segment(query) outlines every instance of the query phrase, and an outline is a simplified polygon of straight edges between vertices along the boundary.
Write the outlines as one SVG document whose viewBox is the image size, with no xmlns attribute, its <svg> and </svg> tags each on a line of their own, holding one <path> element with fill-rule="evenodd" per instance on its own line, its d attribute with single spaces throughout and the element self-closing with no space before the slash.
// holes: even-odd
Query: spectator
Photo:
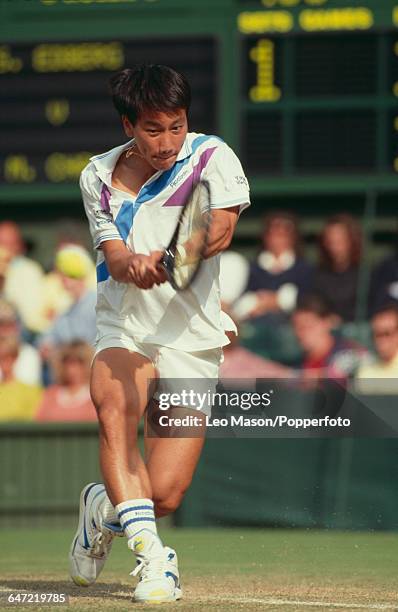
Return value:
<svg viewBox="0 0 398 612">
<path fill-rule="evenodd" d="M 371 322 L 374 344 L 376 351 L 376 356 L 372 362 L 362 364 L 357 372 L 355 388 L 364 393 L 384 393 L 386 394 L 398 392 L 398 305 L 395 303 L 390 303 L 379 309 L 374 315 Z"/>
<path fill-rule="evenodd" d="M 37 386 L 25 384 L 15 379 L 14 372 L 19 350 L 18 338 L 14 336 L 2 336 L 0 339 L 0 369 L 1 373 L 0 392 L 0 421 L 29 421 L 34 419 L 41 397 L 41 388 Z"/>
<path fill-rule="evenodd" d="M 239 311 L 243 311 L 246 304 L 246 317 L 257 317 L 271 313 L 288 314 L 294 309 L 298 295 L 308 291 L 312 283 L 312 267 L 300 256 L 300 237 L 296 217 L 288 212 L 276 212 L 266 215 L 262 239 L 263 249 L 258 256 L 256 262 L 252 263 L 245 295 L 237 306 Z"/>
<path fill-rule="evenodd" d="M 304 354 L 302 367 L 305 377 L 312 378 L 329 378 L 346 379 L 353 375 L 358 366 L 360 361 L 367 353 L 365 349 L 353 341 L 334 336 L 332 331 L 336 324 L 337 318 L 325 301 L 319 296 L 310 294 L 300 299 L 292 318 L 293 328 Z"/>
<path fill-rule="evenodd" d="M 11 260 L 11 253 L 5 248 L 0 246 L 0 296 L 5 297 L 5 292 L 6 278 Z"/>
<path fill-rule="evenodd" d="M 12 378 L 28 385 L 39 385 L 41 381 L 41 360 L 38 352 L 35 348 L 21 340 L 21 329 L 16 310 L 12 304 L 0 298 L 0 339 L 11 339 L 17 348 L 16 358 L 12 361 L 13 367 Z M 0 381 L 3 375 L 0 371 Z"/>
<path fill-rule="evenodd" d="M 354 218 L 347 214 L 338 214 L 328 220 L 320 237 L 320 264 L 315 274 L 313 291 L 323 297 L 330 305 L 334 313 L 338 315 L 342 321 L 347 322 L 355 320 L 358 275 L 362 246 L 362 238 L 360 226 Z"/>
<path fill-rule="evenodd" d="M 90 397 L 89 385 L 90 367 L 93 355 L 93 350 L 89 345 L 81 341 L 74 341 L 58 348 L 53 354 L 56 384 L 52 385 L 46 389 L 37 416 L 38 421 L 97 421 L 96 412 Z"/>
<path fill-rule="evenodd" d="M 92 270 L 92 261 L 87 251 L 82 247 L 75 245 L 65 245 L 56 253 L 55 265 L 61 276 L 64 287 L 70 293 L 73 303 L 63 314 L 56 318 L 50 329 L 39 338 L 39 346 L 44 359 L 48 359 L 52 349 L 60 345 L 77 340 L 83 340 L 90 344 L 94 343 L 96 332 L 95 314 L 96 292 L 87 286 L 87 280 Z"/>
<path fill-rule="evenodd" d="M 43 295 L 42 324 L 42 332 L 47 331 L 58 317 L 68 310 L 72 305 L 74 301 L 69 291 L 65 288 L 62 276 L 54 266 L 54 269 L 47 273 L 44 278 Z M 92 269 L 88 271 L 86 281 L 87 287 L 96 290 L 96 269 L 94 264 L 91 260 L 86 258 L 87 267 Z M 60 241 L 56 252 L 60 251 L 65 246 L 72 246 L 73 244 L 79 247 L 76 243 Z"/>
<path fill-rule="evenodd" d="M 41 330 L 43 333 L 47 332 L 51 327 L 56 319 L 69 309 L 73 303 L 72 295 L 66 290 L 61 276 L 57 270 L 50 270 L 45 276 L 43 282 L 43 296 Z"/>
<path fill-rule="evenodd" d="M 372 274 L 369 299 L 370 313 L 372 315 L 382 307 L 385 303 L 394 300 L 398 305 L 398 248 L 393 255 L 388 257 L 376 266 Z"/>
<path fill-rule="evenodd" d="M 0 247 L 9 261 L 4 270 L 4 255 L 2 268 L 4 273 L 2 295 L 9 301 L 14 304 L 17 309 L 20 318 L 25 328 L 34 334 L 40 331 L 40 323 L 42 303 L 42 285 L 44 274 L 39 264 L 25 256 L 25 245 L 17 225 L 10 221 L 0 222 Z"/>
</svg>

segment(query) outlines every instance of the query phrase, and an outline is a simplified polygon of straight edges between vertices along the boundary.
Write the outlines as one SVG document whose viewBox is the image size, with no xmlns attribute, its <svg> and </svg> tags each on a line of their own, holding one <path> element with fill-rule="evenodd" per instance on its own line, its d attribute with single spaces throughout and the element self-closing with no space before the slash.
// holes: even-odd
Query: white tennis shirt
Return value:
<svg viewBox="0 0 398 612">
<path fill-rule="evenodd" d="M 145 254 L 164 249 L 168 244 L 175 229 L 184 195 L 199 177 L 208 180 L 211 186 L 212 208 L 226 208 L 240 205 L 240 211 L 249 206 L 249 187 L 240 162 L 230 147 L 217 137 L 189 132 L 173 167 L 169 170 L 156 172 L 141 188 L 136 198 L 130 194 L 112 187 L 112 173 L 121 154 L 132 145 L 132 141 L 92 158 L 81 174 L 80 185 L 94 246 L 97 251 L 97 313 L 98 339 L 115 327 L 138 342 L 147 342 L 191 352 L 220 347 L 229 343 L 224 330 L 233 328 L 233 322 L 220 310 L 219 255 L 204 261 L 200 274 L 189 289 L 181 293 L 176 292 L 168 282 L 145 291 L 132 284 L 119 283 L 110 276 L 101 247 L 102 242 L 109 240 L 122 240 L 132 252 Z"/>
</svg>

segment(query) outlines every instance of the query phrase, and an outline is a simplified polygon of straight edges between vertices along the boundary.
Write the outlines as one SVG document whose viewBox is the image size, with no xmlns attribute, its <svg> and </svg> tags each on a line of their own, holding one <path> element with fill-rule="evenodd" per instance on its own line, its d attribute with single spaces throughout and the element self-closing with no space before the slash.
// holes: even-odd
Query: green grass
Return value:
<svg viewBox="0 0 398 612">
<path fill-rule="evenodd" d="M 177 549 L 183 581 L 184 601 L 166 606 L 168 610 L 192 611 L 213 609 L 219 611 L 259 609 L 285 611 L 318 609 L 323 611 L 340 608 L 328 604 L 345 604 L 341 609 L 378 609 L 370 606 L 383 606 L 388 610 L 398 609 L 398 535 L 388 533 L 377 533 L 280 530 L 236 529 L 162 530 L 162 541 Z M 71 608 L 78 610 L 150 610 L 150 606 L 140 606 L 129 601 L 135 581 L 128 576 L 135 563 L 124 539 L 118 539 L 98 584 L 89 589 L 79 589 L 68 581 L 67 553 L 72 535 L 71 529 L 8 529 L 0 532 L 0 573 L 3 588 L 26 589 L 32 592 L 65 592 L 71 596 Z M 308 602 L 325 602 L 314 608 L 308 606 Z M 49 606 L 35 609 L 50 610 Z M 295 604 L 282 602 L 302 602 Z"/>
</svg>

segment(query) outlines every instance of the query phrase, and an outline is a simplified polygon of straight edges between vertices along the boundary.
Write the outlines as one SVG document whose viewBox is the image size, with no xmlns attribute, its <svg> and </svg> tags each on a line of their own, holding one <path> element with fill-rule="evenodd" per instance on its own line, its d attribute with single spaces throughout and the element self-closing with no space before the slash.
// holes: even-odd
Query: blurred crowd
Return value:
<svg viewBox="0 0 398 612">
<path fill-rule="evenodd" d="M 224 252 L 221 259 L 221 295 L 224 311 L 230 315 L 239 329 L 239 335 L 228 332 L 232 344 L 226 347 L 220 376 L 227 378 L 292 378 L 308 381 L 331 377 L 354 386 L 362 393 L 396 393 L 398 388 L 398 251 L 393 253 L 371 270 L 365 321 L 358 319 L 358 289 L 360 276 L 363 272 L 363 242 L 360 224 L 349 214 L 336 215 L 327 220 L 318 237 L 317 256 L 310 261 L 306 258 L 297 218 L 287 211 L 267 214 L 264 223 L 259 251 L 251 261 L 235 251 Z M 52 270 L 45 272 L 37 262 L 28 257 L 21 231 L 14 222 L 0 222 L 0 421 L 96 421 L 96 413 L 89 394 L 89 380 L 95 334 L 95 266 L 89 253 L 80 243 L 60 242 L 54 254 Z"/>
<path fill-rule="evenodd" d="M 26 256 L 24 242 L 17 224 L 3 221 L 0 225 L 0 421 L 38 420 L 43 421 L 96 421 L 96 413 L 89 394 L 89 379 L 96 329 L 95 325 L 96 283 L 94 262 L 82 245 L 60 242 L 54 255 L 53 269 L 46 273 L 38 263 Z"/>
<path fill-rule="evenodd" d="M 224 307 L 239 326 L 240 333 L 225 350 L 225 360 L 220 373 L 226 377 L 266 377 L 296 378 L 309 381 L 324 378 L 333 378 L 364 393 L 398 393 L 398 250 L 369 270 L 363 251 L 363 239 L 361 227 L 357 220 L 349 214 L 339 214 L 327 219 L 317 238 L 315 259 L 309 261 L 305 255 L 297 218 L 289 212 L 278 211 L 267 215 L 264 220 L 261 245 L 256 257 L 249 261 L 236 252 L 223 253 L 221 264 L 221 291 Z M 359 293 L 360 275 L 365 278 L 369 271 L 368 293 L 361 297 L 366 302 L 364 310 Z M 365 321 L 359 314 L 365 310 Z"/>
</svg>

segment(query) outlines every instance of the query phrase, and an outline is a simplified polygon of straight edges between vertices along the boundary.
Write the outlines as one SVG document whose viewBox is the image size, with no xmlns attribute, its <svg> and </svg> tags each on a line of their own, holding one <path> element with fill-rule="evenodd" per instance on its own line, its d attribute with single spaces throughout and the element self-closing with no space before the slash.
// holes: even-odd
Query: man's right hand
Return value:
<svg viewBox="0 0 398 612">
<path fill-rule="evenodd" d="M 162 252 L 155 252 L 148 255 L 136 254 L 132 254 L 129 263 L 127 272 L 128 282 L 132 282 L 138 287 L 142 289 L 150 289 L 155 285 L 159 285 L 165 282 L 167 279 L 166 273 L 157 265 L 162 255 Z"/>
<path fill-rule="evenodd" d="M 101 246 L 107 265 L 109 271 L 113 279 L 122 283 L 133 283 L 138 287 L 142 289 L 151 289 L 155 284 L 159 285 L 167 280 L 167 275 L 159 263 L 163 255 L 163 251 L 154 251 L 148 255 L 132 253 L 121 240 L 110 240 L 102 243 Z"/>
</svg>

